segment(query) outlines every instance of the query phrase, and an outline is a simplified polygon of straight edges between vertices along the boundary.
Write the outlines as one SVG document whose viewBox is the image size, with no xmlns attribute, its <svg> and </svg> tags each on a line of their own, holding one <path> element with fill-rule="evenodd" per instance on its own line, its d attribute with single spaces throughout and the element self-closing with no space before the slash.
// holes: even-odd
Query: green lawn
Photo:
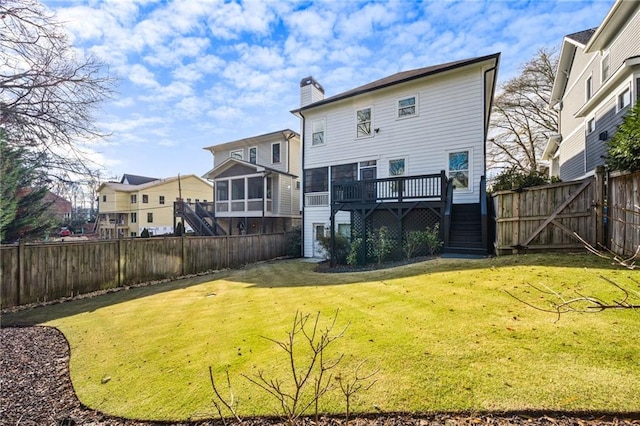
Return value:
<svg viewBox="0 0 640 426">
<path fill-rule="evenodd" d="M 337 328 L 350 324 L 344 337 L 335 342 L 334 350 L 346 354 L 339 367 L 343 373 L 353 370 L 360 360 L 366 360 L 364 371 L 379 368 L 374 387 L 356 396 L 353 407 L 358 412 L 375 411 L 373 407 L 390 412 L 545 410 L 640 411 L 640 313 L 635 311 L 609 311 L 593 314 L 568 313 L 560 317 L 531 308 L 509 296 L 506 291 L 545 307 L 544 295 L 527 284 L 548 286 L 567 295 L 596 295 L 609 301 L 623 297 L 619 291 L 599 277 L 604 276 L 637 292 L 640 272 L 620 269 L 592 255 L 553 255 L 507 256 L 486 260 L 436 259 L 401 267 L 368 272 L 333 274 L 313 272 L 315 265 L 298 260 L 277 261 L 192 279 L 139 288 L 2 316 L 3 324 L 44 324 L 60 328 L 71 345 L 71 374 L 75 389 L 83 404 L 110 414 L 141 419 L 170 420 L 215 416 L 208 370 L 211 365 L 220 381 L 228 367 L 241 415 L 277 415 L 277 402 L 241 376 L 263 370 L 268 377 L 286 378 L 287 360 L 275 344 L 262 336 L 284 340 L 297 310 L 313 314 L 320 312 L 323 325 L 339 310 Z M 334 391 L 321 401 L 322 412 L 344 412 L 344 398 Z"/>
</svg>

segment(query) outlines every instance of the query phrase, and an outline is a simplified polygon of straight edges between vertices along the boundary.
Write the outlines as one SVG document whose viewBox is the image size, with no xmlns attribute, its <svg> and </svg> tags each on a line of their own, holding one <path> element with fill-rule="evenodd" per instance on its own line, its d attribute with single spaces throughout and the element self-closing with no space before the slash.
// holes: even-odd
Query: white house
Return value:
<svg viewBox="0 0 640 426">
<path fill-rule="evenodd" d="M 625 115 L 636 100 L 640 91 L 640 1 L 617 0 L 599 27 L 577 32 L 564 37 L 551 98 L 550 106 L 559 111 L 559 131 L 549 139 L 542 158 L 551 161 L 550 174 L 565 180 L 579 179 L 593 174 L 596 166 L 603 165 L 606 152 L 606 141 L 610 139 Z"/>
<path fill-rule="evenodd" d="M 482 213 L 486 221 L 486 199 L 484 187 L 485 163 L 485 143 L 500 53 L 463 60 L 398 73 L 330 97 L 324 98 L 324 89 L 312 76 L 301 80 L 301 107 L 291 112 L 301 118 L 303 177 L 303 249 L 305 258 L 324 255 L 317 243 L 317 235 L 336 232 L 362 237 L 384 224 L 399 242 L 407 230 L 420 229 L 440 222 L 447 250 L 452 252 L 487 253 L 486 223 L 482 223 Z"/>
</svg>

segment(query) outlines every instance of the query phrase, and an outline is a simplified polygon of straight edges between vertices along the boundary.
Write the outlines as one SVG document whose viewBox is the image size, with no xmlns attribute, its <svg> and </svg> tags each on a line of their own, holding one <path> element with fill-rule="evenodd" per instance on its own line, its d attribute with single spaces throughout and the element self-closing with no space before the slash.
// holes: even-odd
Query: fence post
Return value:
<svg viewBox="0 0 640 426">
<path fill-rule="evenodd" d="M 24 287 L 25 275 L 25 245 L 24 241 L 20 240 L 18 246 L 18 276 L 17 283 L 16 302 L 16 306 L 20 306 L 21 298 L 21 292 Z"/>
<path fill-rule="evenodd" d="M 181 275 L 185 277 L 185 263 L 186 259 L 185 246 L 185 239 L 184 232 L 181 236 Z"/>
<path fill-rule="evenodd" d="M 118 287 L 122 286 L 123 282 L 122 273 L 123 267 L 124 258 L 123 260 L 122 245 L 122 239 L 117 239 L 117 259 L 118 263 L 117 274 L 118 278 L 117 279 L 117 285 Z"/>
<path fill-rule="evenodd" d="M 517 219 L 516 222 L 516 227 L 513 233 L 514 240 L 515 240 L 513 245 L 512 254 L 518 254 L 520 246 L 520 231 L 521 227 L 520 212 L 520 191 L 513 191 L 513 217 Z"/>
<path fill-rule="evenodd" d="M 605 190 L 605 168 L 602 166 L 597 166 L 595 173 L 595 195 L 594 204 L 595 238 L 596 249 L 598 245 L 606 248 L 605 233 L 605 226 L 606 220 L 604 214 L 604 206 L 606 197 Z"/>
</svg>

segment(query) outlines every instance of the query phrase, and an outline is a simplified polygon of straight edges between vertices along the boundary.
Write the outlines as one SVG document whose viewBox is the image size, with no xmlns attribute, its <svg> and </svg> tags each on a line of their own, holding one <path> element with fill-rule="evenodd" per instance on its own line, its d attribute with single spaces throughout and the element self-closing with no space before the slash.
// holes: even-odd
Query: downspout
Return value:
<svg viewBox="0 0 640 426">
<path fill-rule="evenodd" d="M 306 119 L 301 110 L 298 111 L 298 112 L 302 118 L 302 127 L 300 136 L 301 140 L 301 151 L 302 155 L 301 164 L 301 170 L 302 174 L 301 179 L 301 219 L 302 223 L 301 230 L 301 239 L 302 243 L 301 245 L 302 257 L 304 257 L 305 228 L 305 198 L 304 185 L 305 153 L 305 129 Z"/>
</svg>

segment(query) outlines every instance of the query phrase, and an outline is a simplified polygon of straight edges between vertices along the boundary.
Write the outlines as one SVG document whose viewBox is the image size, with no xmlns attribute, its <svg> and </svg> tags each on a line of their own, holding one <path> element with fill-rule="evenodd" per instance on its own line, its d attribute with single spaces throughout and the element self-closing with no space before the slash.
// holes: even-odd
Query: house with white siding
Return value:
<svg viewBox="0 0 640 426">
<path fill-rule="evenodd" d="M 559 112 L 558 133 L 549 138 L 542 158 L 550 161 L 550 174 L 564 180 L 579 179 L 593 174 L 596 167 L 603 164 L 606 151 L 606 143 L 613 135 L 632 105 L 637 101 L 640 90 L 640 2 L 617 0 L 599 27 L 570 34 L 564 37 L 551 98 L 550 106 Z"/>
<path fill-rule="evenodd" d="M 216 224 L 217 234 L 250 234 L 285 231 L 300 225 L 300 180 L 301 170 L 300 137 L 294 130 L 282 130 L 223 143 L 204 148 L 213 155 L 213 168 L 203 176 L 214 183 L 215 197 L 209 223 L 213 220 Z"/>
<path fill-rule="evenodd" d="M 401 72 L 327 98 L 323 86 L 311 76 L 301 80 L 300 87 L 300 107 L 292 111 L 301 121 L 303 180 L 303 253 L 305 257 L 321 257 L 326 255 L 318 244 L 318 235 L 334 235 L 338 232 L 366 240 L 368 235 L 385 225 L 399 245 L 407 232 L 439 224 L 446 251 L 485 254 L 488 248 L 485 181 L 486 155 L 485 144 L 500 54 L 489 55 Z"/>
</svg>

